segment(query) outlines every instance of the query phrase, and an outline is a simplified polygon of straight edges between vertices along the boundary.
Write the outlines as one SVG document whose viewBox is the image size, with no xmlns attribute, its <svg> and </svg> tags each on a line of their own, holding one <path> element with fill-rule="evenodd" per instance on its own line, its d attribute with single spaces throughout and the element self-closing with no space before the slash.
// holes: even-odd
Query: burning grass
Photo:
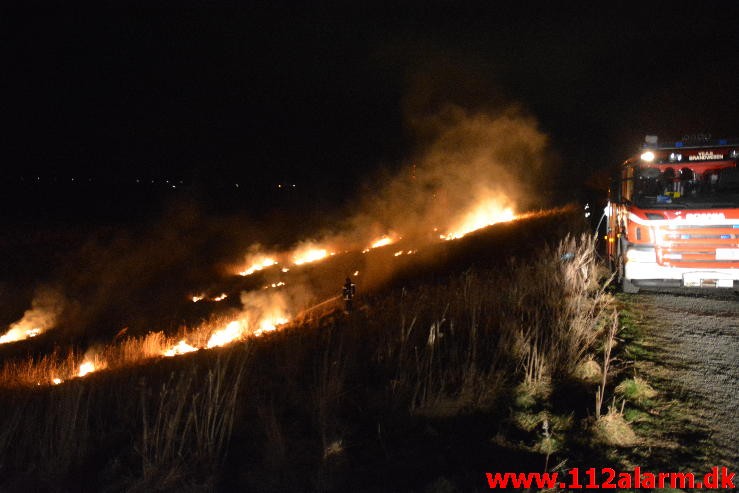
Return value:
<svg viewBox="0 0 739 493">
<path fill-rule="evenodd" d="M 255 244 L 250 247 L 244 257 L 244 261 L 227 269 L 229 273 L 246 277 L 282 264 L 281 272 L 286 273 L 290 271 L 290 266 L 302 266 L 323 261 L 342 252 L 358 251 L 364 245 L 361 253 L 366 254 L 373 250 L 397 244 L 404 239 L 403 233 L 397 233 L 389 229 L 387 233 L 368 241 L 368 226 L 362 227 L 357 226 L 341 233 L 319 235 L 320 240 L 311 239 L 300 241 L 288 250 L 265 251 L 261 245 Z M 439 227 L 430 228 L 421 234 L 417 230 L 404 241 L 404 248 L 396 251 L 395 256 L 416 254 L 419 248 L 423 248 L 443 240 L 456 240 L 497 223 L 514 221 L 518 218 L 510 201 L 504 194 L 490 192 L 461 213 L 449 212 L 445 227 L 449 231 L 445 234 L 438 234 Z M 207 298 L 204 294 L 190 296 L 194 303 Z M 423 227 L 415 224 L 415 229 Z M 219 301 L 216 297 L 210 301 Z"/>
<path fill-rule="evenodd" d="M 362 253 L 367 253 L 371 250 L 394 244 L 402 238 L 392 234 L 388 235 L 384 235 L 372 241 L 369 246 L 362 250 Z"/>
<path fill-rule="evenodd" d="M 172 371 L 142 367 L 136 372 L 117 372 L 98 379 L 78 379 L 68 384 L 34 392 L 17 392 L 3 396 L 4 403 L 11 405 L 0 410 L 4 429 L 0 433 L 0 455 L 4 468 L 14 473 L 2 479 L 2 490 L 33 489 L 43 491 L 62 491 L 79 490 L 82 485 L 81 469 L 92 463 L 108 464 L 101 470 L 93 470 L 84 475 L 85 484 L 95 491 L 105 488 L 130 491 L 158 491 L 179 487 L 187 489 L 211 489 L 216 470 L 222 465 L 233 428 L 237 399 L 250 354 L 246 347 L 235 351 L 212 354 L 208 360 L 190 361 L 186 367 Z M 132 390 L 134 395 L 121 393 L 122 388 Z M 126 467 L 126 474 L 119 475 L 120 467 Z"/>
<path fill-rule="evenodd" d="M 47 356 L 7 360 L 0 368 L 0 387 L 13 388 L 36 386 L 58 385 L 73 379 L 80 378 L 104 369 L 119 369 L 142 364 L 158 358 L 182 356 L 203 349 L 212 349 L 243 340 L 250 336 L 257 337 L 276 330 L 291 320 L 281 296 L 264 293 L 246 293 L 242 295 L 245 309 L 234 317 L 218 317 L 193 329 L 183 327 L 174 336 L 168 336 L 161 332 L 151 332 L 141 337 L 127 337 L 106 346 L 91 348 L 82 356 L 73 347 L 66 352 L 58 350 Z"/>
<path fill-rule="evenodd" d="M 502 222 L 506 222 L 514 220 L 516 216 L 512 208 L 502 204 L 506 203 L 498 197 L 485 199 L 477 204 L 459 220 L 453 225 L 448 233 L 440 235 L 440 239 L 449 240 L 458 239 L 474 231 Z"/>
<path fill-rule="evenodd" d="M 47 288 L 39 290 L 33 300 L 31 308 L 26 311 L 21 319 L 10 325 L 6 333 L 0 336 L 0 344 L 4 344 L 23 340 L 35 337 L 48 330 L 54 327 L 57 319 L 63 311 L 65 304 L 64 298 L 57 291 Z"/>
<path fill-rule="evenodd" d="M 3 392 L 5 403 L 0 409 L 0 457 L 8 472 L 4 484 L 29 472 L 27 465 L 57 453 L 56 463 L 43 465 L 40 475 L 47 485 L 59 477 L 71 479 L 83 467 L 103 470 L 91 483 L 119 485 L 120 489 L 142 490 L 196 487 L 280 491 L 308 482 L 313 490 L 343 490 L 362 483 L 382 489 L 387 480 L 413 476 L 426 469 L 429 461 L 446 462 L 445 452 L 421 430 L 432 428 L 451 441 L 465 435 L 466 446 L 454 450 L 454 461 L 472 464 L 481 457 L 505 457 L 540 469 L 543 458 L 567 448 L 563 429 L 554 425 L 554 413 L 542 413 L 560 384 L 582 363 L 591 360 L 606 326 L 601 317 L 609 312 L 611 300 L 600 286 L 591 238 L 569 238 L 532 259 L 515 260 L 503 268 L 456 273 L 441 282 L 410 283 L 405 287 L 363 298 L 360 310 L 348 317 L 329 308 L 324 316 L 305 326 L 294 325 L 274 331 L 288 316 L 280 303 L 261 303 L 261 298 L 243 299 L 247 317 L 215 321 L 207 328 L 166 336 L 162 332 L 124 339 L 95 353 L 58 352 L 54 357 L 5 364 L 0 372 L 1 382 L 23 382 L 23 391 Z M 505 431 L 512 396 L 516 388 L 532 389 L 525 412 L 527 433 L 534 435 L 545 420 L 549 424 L 547 441 L 532 435 L 526 448 L 501 450 L 488 437 Z M 81 364 L 94 355 L 109 371 L 75 379 Z M 241 340 L 250 334 L 267 336 L 220 349 L 210 341 L 223 330 L 225 340 Z M 65 385 L 36 387 L 36 381 L 50 382 L 50 377 L 65 379 Z M 402 461 L 402 469 L 388 464 L 387 457 L 418 457 Z M 139 399 L 119 395 L 119 388 L 136 388 Z M 32 428 L 25 415 L 46 425 Z M 472 433 L 468 421 L 481 415 Z M 167 351 L 188 356 L 164 358 Z M 74 414 L 79 418 L 66 423 L 63 417 Z M 42 444 L 43 450 L 32 450 L 31 442 Z M 451 425 L 447 435 L 440 423 Z"/>
</svg>

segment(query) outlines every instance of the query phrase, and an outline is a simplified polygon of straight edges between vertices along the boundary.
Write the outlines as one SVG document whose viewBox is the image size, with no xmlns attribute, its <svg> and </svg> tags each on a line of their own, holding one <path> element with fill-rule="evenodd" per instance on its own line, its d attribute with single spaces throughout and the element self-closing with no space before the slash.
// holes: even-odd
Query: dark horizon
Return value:
<svg viewBox="0 0 739 493">
<path fill-rule="evenodd" d="M 102 182 L 132 183 L 137 179 L 174 180 L 226 188 L 236 184 L 265 190 L 280 183 L 291 183 L 343 201 L 382 169 L 396 170 L 412 163 L 425 141 L 410 120 L 431 115 L 450 103 L 473 112 L 495 112 L 513 105 L 535 118 L 541 131 L 550 137 L 549 151 L 561 165 L 555 185 L 576 190 L 596 171 L 627 158 L 647 133 L 673 139 L 689 133 L 710 133 L 716 137 L 736 137 L 737 104 L 734 91 L 739 79 L 738 35 L 731 23 L 738 9 L 730 2 L 709 2 L 683 10 L 656 5 L 598 7 L 582 2 L 540 7 L 477 3 L 458 8 L 448 2 L 425 8 L 420 3 L 392 9 L 375 6 L 363 11 L 326 5 L 313 9 L 262 5 L 243 10 L 206 9 L 117 9 L 71 12 L 5 10 L 2 16 L 4 73 L 2 153 L 7 185 L 35 176 L 62 182 L 91 177 Z"/>
</svg>

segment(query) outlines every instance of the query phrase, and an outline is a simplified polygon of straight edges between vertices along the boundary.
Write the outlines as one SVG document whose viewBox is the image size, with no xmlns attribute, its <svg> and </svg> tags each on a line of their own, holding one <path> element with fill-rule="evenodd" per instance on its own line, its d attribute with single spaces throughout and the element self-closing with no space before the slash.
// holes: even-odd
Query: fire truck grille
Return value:
<svg viewBox="0 0 739 493">
<path fill-rule="evenodd" d="M 657 255 L 658 263 L 665 265 L 673 265 L 677 267 L 705 267 L 709 263 L 718 268 L 739 268 L 739 251 L 734 254 L 733 249 L 739 249 L 739 225 L 674 226 L 663 228 L 657 228 Z M 721 255 L 717 258 L 717 248 L 722 252 L 733 252 L 730 254 Z"/>
</svg>

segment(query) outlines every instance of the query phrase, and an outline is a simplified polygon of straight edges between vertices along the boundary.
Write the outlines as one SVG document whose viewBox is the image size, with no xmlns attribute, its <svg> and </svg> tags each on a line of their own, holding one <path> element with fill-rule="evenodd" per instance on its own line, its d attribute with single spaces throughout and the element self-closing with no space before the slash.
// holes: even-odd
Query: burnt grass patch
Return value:
<svg viewBox="0 0 739 493">
<path fill-rule="evenodd" d="M 223 348 L 101 372 L 54 387 L 0 390 L 0 446 L 1 488 L 10 491 L 172 491 L 487 491 L 485 472 L 563 470 L 575 466 L 612 466 L 619 453 L 593 443 L 590 427 L 595 386 L 572 378 L 573 369 L 586 358 L 598 358 L 603 336 L 602 318 L 610 315 L 612 299 L 601 287 L 602 280 L 591 236 L 567 237 L 567 233 L 583 229 L 576 210 L 566 209 L 495 227 L 436 249 L 427 258 L 408 264 L 361 296 L 352 315 L 335 310 L 316 320 Z"/>
</svg>

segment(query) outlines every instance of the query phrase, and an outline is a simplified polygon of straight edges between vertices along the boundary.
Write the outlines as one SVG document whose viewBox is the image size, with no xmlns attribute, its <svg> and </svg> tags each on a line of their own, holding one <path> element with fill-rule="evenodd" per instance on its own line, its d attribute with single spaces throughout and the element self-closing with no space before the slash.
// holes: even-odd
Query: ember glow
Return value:
<svg viewBox="0 0 739 493">
<path fill-rule="evenodd" d="M 387 236 L 384 236 L 371 244 L 370 248 L 377 248 L 395 243 L 393 239 Z"/>
<path fill-rule="evenodd" d="M 165 350 L 162 354 L 167 357 L 171 357 L 188 353 L 193 352 L 199 349 L 189 344 L 182 338 L 176 345 L 169 349 Z"/>
<path fill-rule="evenodd" d="M 397 238 L 391 235 L 383 235 L 383 236 L 375 240 L 366 248 L 361 253 L 366 253 L 373 249 L 393 244 L 401 238 Z"/>
<path fill-rule="evenodd" d="M 93 372 L 97 369 L 95 364 L 91 361 L 87 360 L 81 364 L 79 368 L 78 375 L 76 376 L 82 377 L 88 374 Z"/>
<path fill-rule="evenodd" d="M 440 239 L 449 240 L 458 239 L 472 232 L 497 223 L 510 221 L 515 219 L 516 217 L 512 208 L 503 206 L 498 200 L 490 199 L 479 204 L 469 212 L 445 235 L 440 235 Z"/>
<path fill-rule="evenodd" d="M 63 295 L 56 291 L 44 289 L 38 291 L 31 304 L 31 308 L 25 311 L 21 319 L 11 324 L 7 332 L 0 337 L 0 344 L 13 342 L 35 337 L 52 328 L 56 325 L 57 319 L 63 311 L 65 303 Z"/>
<path fill-rule="evenodd" d="M 259 254 L 258 255 L 249 256 L 248 266 L 244 269 L 237 273 L 241 276 L 248 276 L 256 272 L 272 266 L 279 263 L 271 256 Z"/>
<path fill-rule="evenodd" d="M 281 325 L 287 324 L 289 320 L 286 317 L 276 316 L 266 318 L 260 321 L 258 329 L 254 332 L 254 336 L 260 336 L 267 332 L 271 332 L 274 331 Z"/>
<path fill-rule="evenodd" d="M 224 328 L 216 331 L 212 334 L 207 343 L 207 348 L 220 347 L 243 337 L 246 329 L 246 321 L 234 320 L 226 325 Z"/>
<path fill-rule="evenodd" d="M 221 293 L 220 295 L 210 298 L 209 297 L 209 301 L 218 302 L 222 301 L 228 297 L 229 296 L 225 293 Z M 190 298 L 193 303 L 197 303 L 201 301 L 206 299 L 206 295 L 204 294 L 198 294 L 200 295 L 195 295 Z"/>
<path fill-rule="evenodd" d="M 409 250 L 403 251 L 405 250 L 400 250 L 394 253 L 393 255 L 396 257 L 403 255 L 412 255 L 416 253 L 417 253 L 418 250 L 414 249 L 413 250 Z"/>
<path fill-rule="evenodd" d="M 301 265 L 322 260 L 333 254 L 334 253 L 325 248 L 309 246 L 306 246 L 297 248 L 292 257 L 292 260 L 295 265 Z"/>
<path fill-rule="evenodd" d="M 2 336 L 0 336 L 0 344 L 18 341 L 34 337 L 40 334 L 43 330 L 39 327 L 27 326 L 22 323 L 16 323 Z"/>
</svg>

